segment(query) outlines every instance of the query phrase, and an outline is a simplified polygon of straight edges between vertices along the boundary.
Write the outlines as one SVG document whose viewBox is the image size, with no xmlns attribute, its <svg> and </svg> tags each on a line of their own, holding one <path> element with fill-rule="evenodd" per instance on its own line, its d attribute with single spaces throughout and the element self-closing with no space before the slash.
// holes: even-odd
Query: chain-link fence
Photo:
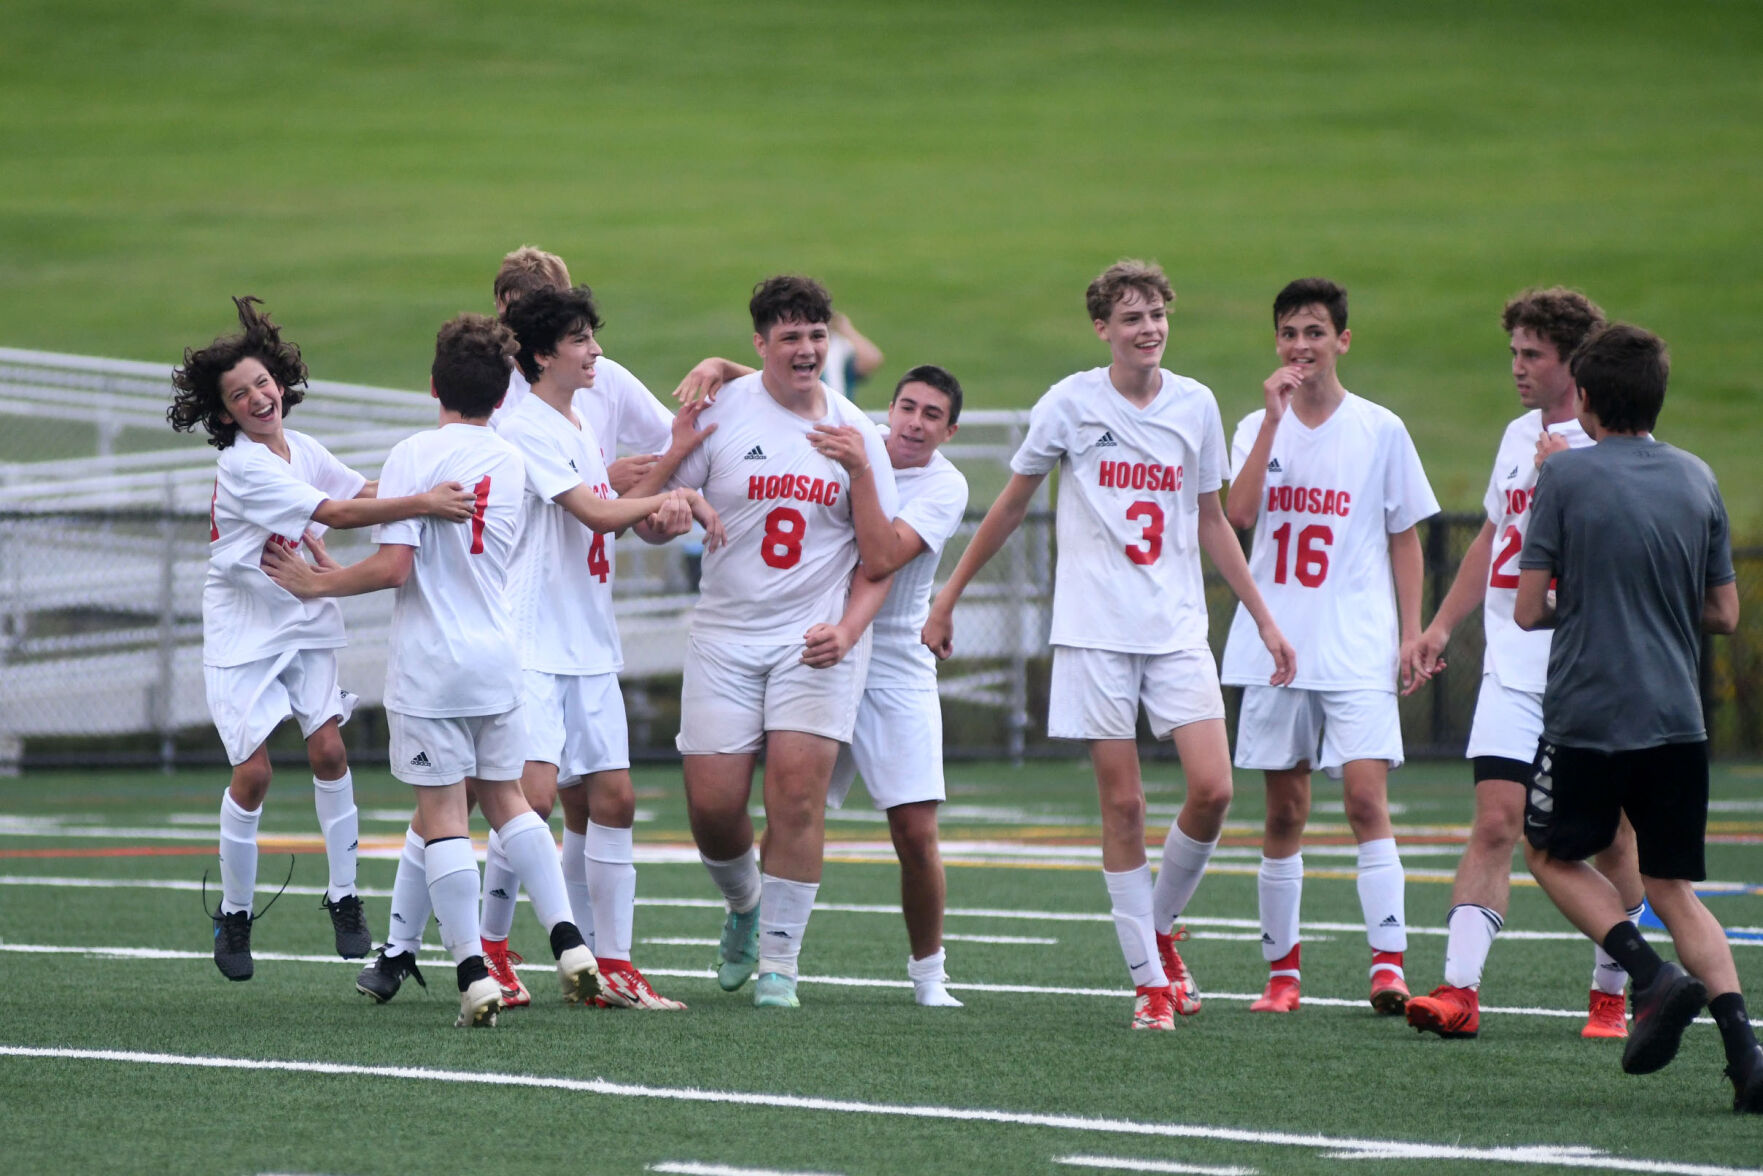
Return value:
<svg viewBox="0 0 1763 1176">
<path fill-rule="evenodd" d="M 213 763 L 223 759 L 207 715 L 201 667 L 201 591 L 207 556 L 207 517 L 186 511 L 0 512 L 0 764 Z M 1073 745 L 1048 740 L 1044 734 L 1053 553 L 1052 514 L 1040 508 L 970 587 L 956 615 L 957 656 L 941 666 L 947 753 L 952 757 L 1071 755 Z M 634 755 L 643 759 L 669 758 L 678 720 L 679 673 L 697 572 L 689 548 L 618 544 L 617 606 L 627 665 L 623 678 Z M 1733 756 L 1763 754 L 1763 547 L 1735 551 L 1743 603 L 1740 633 L 1709 642 L 1704 696 L 1715 754 Z M 1466 738 L 1481 670 L 1482 630 L 1478 612 L 1462 623 L 1447 652 L 1448 670 L 1401 705 L 1410 756 L 1458 756 Z M 391 594 L 379 593 L 343 601 L 351 644 L 339 653 L 341 679 L 365 701 L 344 733 L 353 758 L 383 763 L 386 741 L 380 701 Z M 1421 526 L 1427 569 L 1425 613 L 1429 618 L 1481 523 L 1481 515 L 1442 515 Z M 1213 647 L 1221 649 L 1235 604 L 1220 578 L 1207 576 Z M 346 563 L 369 553 L 367 532 L 333 534 L 332 553 Z M 944 553 L 943 575 L 951 569 L 981 516 L 976 508 Z M 273 747 L 297 753 L 299 733 L 285 723 Z M 1145 737 L 1148 756 L 1172 754 Z M 1237 690 L 1226 690 L 1234 730 Z M 976 507 L 989 498 L 976 485 Z"/>
</svg>

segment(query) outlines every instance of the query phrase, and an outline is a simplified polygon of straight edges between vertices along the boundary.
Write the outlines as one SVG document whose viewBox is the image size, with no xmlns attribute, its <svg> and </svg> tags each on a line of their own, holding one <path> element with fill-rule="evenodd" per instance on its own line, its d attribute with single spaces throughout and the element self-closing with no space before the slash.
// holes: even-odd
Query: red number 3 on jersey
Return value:
<svg viewBox="0 0 1763 1176">
<path fill-rule="evenodd" d="M 1125 546 L 1125 554 L 1132 563 L 1143 566 L 1156 562 L 1160 555 L 1166 517 L 1160 506 L 1151 500 L 1135 501 L 1127 510 L 1125 517 L 1129 520 L 1142 523 L 1143 528 L 1141 538 L 1143 546 L 1129 545 Z"/>
</svg>

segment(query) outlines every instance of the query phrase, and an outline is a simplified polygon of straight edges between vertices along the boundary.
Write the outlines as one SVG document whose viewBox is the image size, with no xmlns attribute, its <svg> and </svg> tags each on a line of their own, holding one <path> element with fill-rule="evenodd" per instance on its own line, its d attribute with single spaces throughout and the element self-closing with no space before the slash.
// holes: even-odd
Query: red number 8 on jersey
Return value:
<svg viewBox="0 0 1763 1176">
<path fill-rule="evenodd" d="M 798 510 L 788 507 L 777 507 L 766 516 L 761 548 L 763 563 L 779 570 L 793 567 L 800 561 L 806 526 L 805 518 Z"/>
</svg>

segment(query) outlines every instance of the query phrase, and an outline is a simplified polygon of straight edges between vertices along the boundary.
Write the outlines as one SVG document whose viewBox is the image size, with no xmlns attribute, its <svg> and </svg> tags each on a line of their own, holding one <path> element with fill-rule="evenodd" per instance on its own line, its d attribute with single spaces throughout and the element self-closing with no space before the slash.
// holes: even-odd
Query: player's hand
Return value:
<svg viewBox="0 0 1763 1176">
<path fill-rule="evenodd" d="M 719 426 L 713 422 L 700 428 L 698 421 L 702 414 L 714 402 L 708 398 L 687 403 L 675 414 L 670 429 L 672 451 L 682 458 L 703 443 Z"/>
<path fill-rule="evenodd" d="M 1295 650 L 1276 625 L 1270 621 L 1260 631 L 1261 639 L 1273 659 L 1275 667 L 1268 684 L 1276 687 L 1289 685 L 1296 677 L 1297 657 Z"/>
<path fill-rule="evenodd" d="M 688 498 L 692 517 L 703 527 L 705 532 L 704 549 L 707 554 L 726 545 L 727 541 L 726 531 L 718 513 L 698 491 L 682 491 Z"/>
<path fill-rule="evenodd" d="M 952 654 L 952 639 L 953 633 L 952 616 L 942 612 L 933 605 L 921 634 L 921 643 L 928 647 L 939 660 L 947 660 Z"/>
<path fill-rule="evenodd" d="M 1294 364 L 1281 367 L 1269 376 L 1263 384 L 1266 419 L 1271 422 L 1280 421 L 1290 405 L 1292 396 L 1304 380 L 1306 372 L 1304 368 Z"/>
<path fill-rule="evenodd" d="M 1535 453 L 1535 464 L 1539 471 L 1547 458 L 1555 453 L 1565 451 L 1571 447 L 1567 438 L 1545 429 L 1539 436 Z"/>
<path fill-rule="evenodd" d="M 309 599 L 319 594 L 316 573 L 298 554 L 272 539 L 266 543 L 262 554 L 260 566 L 269 578 L 292 595 L 301 599 Z"/>
<path fill-rule="evenodd" d="M 854 476 L 867 467 L 869 462 L 862 432 L 854 426 L 815 425 L 812 432 L 807 435 L 807 440 L 814 449 L 823 456 L 838 463 Z"/>
<path fill-rule="evenodd" d="M 855 639 L 836 625 L 820 623 L 811 627 L 805 634 L 805 647 L 801 661 L 811 668 L 822 669 L 837 665 L 855 643 Z"/>
<path fill-rule="evenodd" d="M 652 537 L 663 540 L 674 538 L 687 533 L 691 528 L 693 522 L 689 503 L 682 493 L 676 492 L 667 496 L 662 507 L 648 517 L 645 522 Z"/>
<path fill-rule="evenodd" d="M 1399 655 L 1399 669 L 1401 693 L 1404 697 L 1411 694 L 1447 667 L 1442 655 L 1448 641 L 1448 634 L 1439 632 L 1435 626 L 1430 626 L 1417 637 L 1402 643 Z"/>
<path fill-rule="evenodd" d="M 476 495 L 457 482 L 450 481 L 438 484 L 422 496 L 425 503 L 424 515 L 452 522 L 460 522 L 472 517 L 476 507 Z"/>
<path fill-rule="evenodd" d="M 304 545 L 312 555 L 312 561 L 319 569 L 329 571 L 340 570 L 341 565 L 329 556 L 328 551 L 318 534 L 313 531 L 309 530 L 304 533 L 302 541 Z"/>
<path fill-rule="evenodd" d="M 640 454 L 620 458 L 608 465 L 608 482 L 614 492 L 621 496 L 627 494 L 653 467 L 659 459 L 657 454 Z"/>
<path fill-rule="evenodd" d="M 683 405 L 688 406 L 700 400 L 707 404 L 713 403 L 722 384 L 723 365 L 721 360 L 713 357 L 702 360 L 690 370 L 673 392 L 674 398 Z"/>
</svg>

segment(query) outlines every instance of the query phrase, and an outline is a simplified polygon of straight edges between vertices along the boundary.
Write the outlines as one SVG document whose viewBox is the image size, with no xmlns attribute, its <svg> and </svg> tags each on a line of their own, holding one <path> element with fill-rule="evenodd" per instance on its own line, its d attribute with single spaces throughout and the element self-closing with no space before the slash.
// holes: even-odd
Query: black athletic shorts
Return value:
<svg viewBox="0 0 1763 1176">
<path fill-rule="evenodd" d="M 1610 753 L 1541 742 L 1529 776 L 1524 821 L 1526 838 L 1532 846 L 1560 860 L 1580 861 L 1611 845 L 1624 811 L 1636 832 L 1640 874 L 1655 878 L 1700 881 L 1706 878 L 1704 850 L 1709 790 L 1707 742 L 1681 743 Z"/>
</svg>

